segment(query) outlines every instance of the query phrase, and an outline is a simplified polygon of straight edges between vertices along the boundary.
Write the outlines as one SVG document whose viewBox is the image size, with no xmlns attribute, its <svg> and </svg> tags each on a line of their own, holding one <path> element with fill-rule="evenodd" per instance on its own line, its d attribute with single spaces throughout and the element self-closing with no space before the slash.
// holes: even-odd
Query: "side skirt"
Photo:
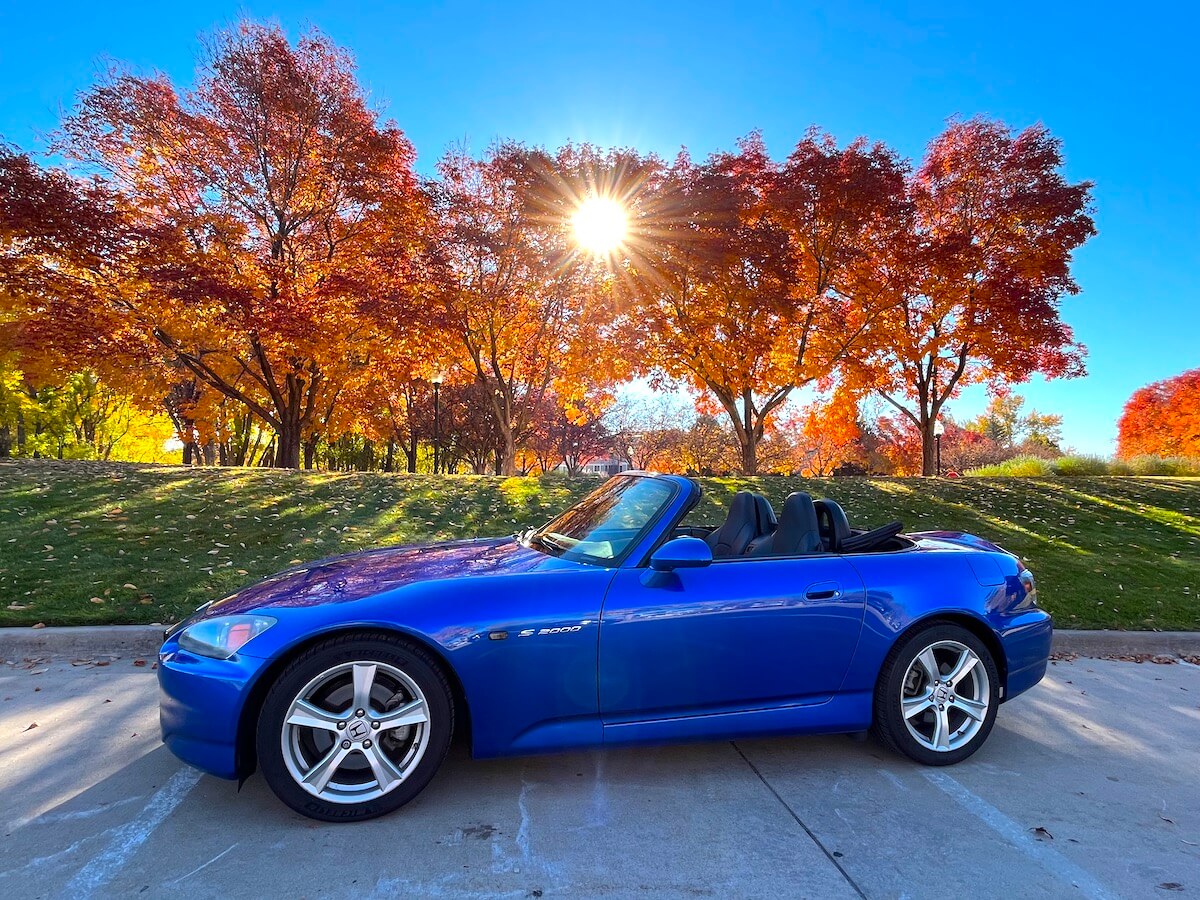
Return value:
<svg viewBox="0 0 1200 900">
<path fill-rule="evenodd" d="M 871 725 L 872 695 L 869 691 L 836 695 L 821 702 L 764 709 L 605 724 L 603 728 L 604 746 L 665 743 L 679 741 L 761 737 L 792 734 L 842 733 L 866 730 Z"/>
</svg>

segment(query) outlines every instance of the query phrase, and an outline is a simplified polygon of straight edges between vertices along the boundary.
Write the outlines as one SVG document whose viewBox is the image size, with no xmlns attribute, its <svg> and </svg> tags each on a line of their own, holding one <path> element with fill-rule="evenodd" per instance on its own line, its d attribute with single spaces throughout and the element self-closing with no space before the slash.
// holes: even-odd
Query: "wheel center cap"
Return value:
<svg viewBox="0 0 1200 900">
<path fill-rule="evenodd" d="M 347 734 L 351 739 L 356 741 L 364 739 L 370 732 L 370 727 L 363 719 L 356 719 L 351 721 L 347 727 Z"/>
<path fill-rule="evenodd" d="M 934 689 L 933 694 L 933 699 L 939 703 L 945 703 L 951 695 L 950 689 L 946 686 L 942 684 L 938 684 Z"/>
</svg>

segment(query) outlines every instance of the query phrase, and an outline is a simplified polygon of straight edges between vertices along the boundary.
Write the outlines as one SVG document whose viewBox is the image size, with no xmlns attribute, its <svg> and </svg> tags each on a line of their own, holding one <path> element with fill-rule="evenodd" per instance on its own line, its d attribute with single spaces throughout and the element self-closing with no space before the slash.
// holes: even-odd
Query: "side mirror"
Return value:
<svg viewBox="0 0 1200 900">
<path fill-rule="evenodd" d="M 711 550 L 705 541 L 694 537 L 679 537 L 666 542 L 653 553 L 650 559 L 650 566 L 654 571 L 668 572 L 681 568 L 696 568 L 708 566 L 714 561 Z"/>
</svg>

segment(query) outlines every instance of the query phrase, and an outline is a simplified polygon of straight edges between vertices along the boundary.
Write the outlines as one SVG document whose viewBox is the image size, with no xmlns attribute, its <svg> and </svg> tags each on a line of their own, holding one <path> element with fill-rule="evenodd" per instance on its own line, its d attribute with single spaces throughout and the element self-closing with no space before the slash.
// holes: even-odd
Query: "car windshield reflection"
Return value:
<svg viewBox="0 0 1200 900">
<path fill-rule="evenodd" d="M 613 478 L 542 528 L 527 534 L 524 540 L 526 545 L 554 556 L 595 565 L 609 566 L 617 564 L 656 519 L 673 497 L 675 489 L 671 483 L 651 476 L 624 476 Z"/>
</svg>

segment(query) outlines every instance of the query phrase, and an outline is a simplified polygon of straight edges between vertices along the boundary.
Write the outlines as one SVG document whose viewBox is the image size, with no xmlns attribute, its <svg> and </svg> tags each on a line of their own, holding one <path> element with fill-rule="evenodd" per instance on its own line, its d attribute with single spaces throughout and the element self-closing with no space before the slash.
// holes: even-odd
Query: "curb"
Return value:
<svg viewBox="0 0 1200 900">
<path fill-rule="evenodd" d="M 127 625 L 123 626 L 87 626 L 34 628 L 24 627 L 0 627 L 0 660 L 43 656 L 72 656 L 105 655 L 155 657 L 161 644 L 164 628 L 160 625 Z M 1055 630 L 1052 652 L 1074 654 L 1086 657 L 1102 657 L 1143 655 L 1200 656 L 1200 632 L 1155 632 Z"/>
<path fill-rule="evenodd" d="M 1086 657 L 1104 657 L 1146 655 L 1184 656 L 1200 656 L 1200 632 L 1150 632 L 1097 630 L 1093 631 L 1073 630 L 1055 630 L 1051 652 L 1060 653 L 1071 653 Z"/>
<path fill-rule="evenodd" d="M 164 627 L 160 625 L 125 625 L 121 626 L 84 626 L 33 628 L 29 627 L 0 627 L 0 658 L 9 660 L 43 656 L 62 656 L 75 658 L 101 655 L 116 656 L 156 657 L 163 640 Z"/>
</svg>

